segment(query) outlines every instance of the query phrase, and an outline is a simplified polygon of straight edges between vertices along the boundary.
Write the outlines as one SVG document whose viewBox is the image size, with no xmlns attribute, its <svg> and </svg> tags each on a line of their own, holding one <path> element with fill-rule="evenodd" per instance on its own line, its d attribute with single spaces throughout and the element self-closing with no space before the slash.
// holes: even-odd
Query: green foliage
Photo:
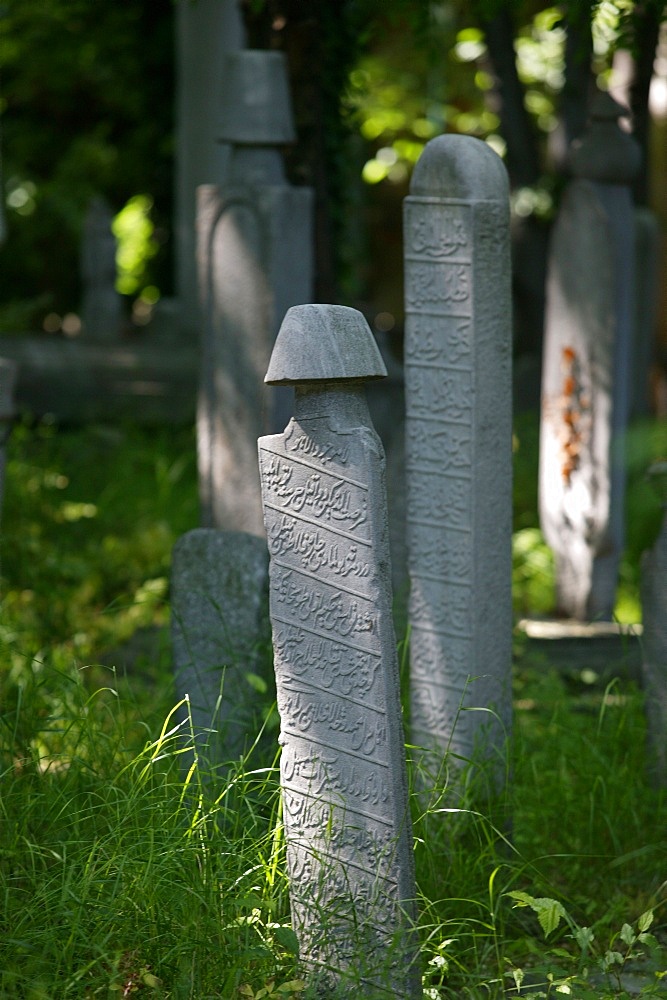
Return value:
<svg viewBox="0 0 667 1000">
<path fill-rule="evenodd" d="M 0 19 L 0 63 L 3 67 L 2 144 L 8 235 L 0 254 L 0 303 L 33 299 L 34 311 L 24 320 L 29 329 L 48 311 L 76 311 L 80 303 L 79 246 L 82 223 L 91 197 L 102 194 L 118 212 L 137 192 L 149 192 L 154 204 L 152 216 L 162 248 L 151 267 L 151 281 L 168 292 L 170 263 L 166 245 L 172 210 L 173 55 L 173 6 L 170 0 L 133 0 L 119 4 L 101 4 L 95 0 L 5 0 Z"/>
<path fill-rule="evenodd" d="M 83 997 L 142 994 L 176 1000 L 213 997 L 312 1000 L 290 925 L 277 769 L 258 742 L 247 757 L 214 776 L 193 749 L 185 705 L 173 706 L 169 653 L 134 661 L 123 673 L 104 652 L 140 626 L 166 626 L 169 561 L 172 541 L 198 520 L 193 432 L 98 428 L 77 430 L 22 426 L 11 440 L 3 515 L 0 702 L 0 997 Z M 645 726 L 641 693 L 631 683 L 583 684 L 550 671 L 519 650 L 514 683 L 515 721 L 507 788 L 498 801 L 485 800 L 465 762 L 443 759 L 443 784 L 426 804 L 412 764 L 415 859 L 418 883 L 424 996 L 430 1000 L 501 998 L 513 987 L 527 999 L 568 995 L 579 1000 L 626 999 L 627 976 L 639 977 L 645 996 L 657 996 L 666 965 L 664 908 L 665 792 L 649 787 L 645 773 Z"/>
</svg>

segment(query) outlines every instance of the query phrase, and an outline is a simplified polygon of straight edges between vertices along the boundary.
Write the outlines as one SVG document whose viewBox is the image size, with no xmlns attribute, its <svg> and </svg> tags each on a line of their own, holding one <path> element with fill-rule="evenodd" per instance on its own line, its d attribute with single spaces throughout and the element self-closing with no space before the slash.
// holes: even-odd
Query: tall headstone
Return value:
<svg viewBox="0 0 667 1000">
<path fill-rule="evenodd" d="M 630 419 L 648 417 L 651 411 L 650 375 L 655 353 L 656 339 L 656 324 L 660 283 L 660 250 L 661 232 L 658 218 L 650 209 L 641 206 L 635 209 L 635 306 L 634 317 L 635 327 L 631 355 L 632 370 L 630 412 Z"/>
<path fill-rule="evenodd" d="M 181 337 L 185 344 L 196 342 L 199 335 L 195 221 L 196 217 L 196 190 L 202 184 L 223 182 L 227 171 L 230 152 L 228 144 L 217 142 L 220 110 L 220 94 L 226 90 L 226 55 L 243 47 L 244 39 L 241 7 L 237 0 L 197 0 L 197 2 L 177 3 L 174 8 L 176 69 L 175 176 L 175 266 Z"/>
<path fill-rule="evenodd" d="M 270 556 L 270 607 L 282 748 L 281 779 L 292 914 L 303 960 L 325 996 L 383 996 L 414 1000 L 422 995 L 414 942 L 415 890 L 396 646 L 391 613 L 390 563 L 382 446 L 369 418 L 362 382 L 387 374 L 365 319 L 355 310 L 340 306 L 308 305 L 290 309 L 284 319 L 266 377 L 268 384 L 296 386 L 295 413 L 284 433 L 259 439 L 262 496 Z"/>
<path fill-rule="evenodd" d="M 280 321 L 289 306 L 312 299 L 312 191 L 286 184 L 279 146 L 294 138 L 284 58 L 281 53 L 248 50 L 230 55 L 220 134 L 232 147 L 229 181 L 225 187 L 203 186 L 198 191 L 198 261 L 203 329 L 202 364 L 197 423 L 200 496 L 204 526 L 264 534 L 256 453 L 257 437 L 283 427 L 291 411 L 291 393 L 267 389 L 263 382 Z"/>
<path fill-rule="evenodd" d="M 505 770 L 506 745 L 511 725 L 511 529 L 511 314 L 508 180 L 502 161 L 484 142 L 470 137 L 446 134 L 429 142 L 415 168 L 409 195 L 404 204 L 407 533 L 409 579 L 411 739 L 427 750 L 421 761 L 431 777 L 439 771 L 446 750 L 466 760 L 493 761 L 488 773 L 496 789 Z"/>
<path fill-rule="evenodd" d="M 18 372 L 17 365 L 9 359 L 0 358 L 0 513 L 4 491 L 4 472 L 6 456 L 6 446 L 11 430 L 12 423 L 15 417 L 14 391 Z"/>
<path fill-rule="evenodd" d="M 619 561 L 624 542 L 625 475 L 622 442 L 630 406 L 634 312 L 635 221 L 629 185 L 639 165 L 639 149 L 634 140 L 617 125 L 625 111 L 607 94 L 599 94 L 593 103 L 590 128 L 571 154 L 573 179 L 565 192 L 552 238 L 548 270 L 547 303 L 543 365 L 539 474 L 540 520 L 545 537 L 555 556 L 557 613 L 578 620 L 611 618 L 614 609 Z"/>
<path fill-rule="evenodd" d="M 261 725 L 257 710 L 257 687 L 264 682 L 262 661 L 268 646 L 268 555 L 264 539 L 243 533 L 196 529 L 183 535 L 173 548 L 171 579 L 171 624 L 176 693 L 179 699 L 188 696 L 195 741 L 200 758 L 215 766 L 234 760 L 250 749 Z"/>
<path fill-rule="evenodd" d="M 81 272 L 83 288 L 83 297 L 81 311 L 82 330 L 88 337 L 97 341 L 111 342 L 117 340 L 121 331 L 123 316 L 122 299 L 115 286 L 117 269 L 116 264 L 117 242 L 112 230 L 112 211 L 103 198 L 96 197 L 91 200 L 84 222 L 81 250 Z"/>
<path fill-rule="evenodd" d="M 652 550 L 643 555 L 641 570 L 641 595 L 644 627 L 642 647 L 643 661 L 643 679 L 648 735 L 649 769 L 657 785 L 667 786 L 667 462 L 660 462 L 651 467 L 649 474 L 660 497 L 663 509 L 663 520 L 660 533 Z"/>
</svg>

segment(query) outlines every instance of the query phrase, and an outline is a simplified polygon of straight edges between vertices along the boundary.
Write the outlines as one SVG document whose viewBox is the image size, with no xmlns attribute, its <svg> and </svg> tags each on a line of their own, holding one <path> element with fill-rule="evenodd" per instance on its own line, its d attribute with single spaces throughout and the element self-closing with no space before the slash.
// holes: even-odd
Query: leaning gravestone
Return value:
<svg viewBox="0 0 667 1000">
<path fill-rule="evenodd" d="M 364 317 L 355 310 L 339 306 L 311 305 L 290 308 L 283 322 L 266 377 L 268 384 L 296 386 L 295 414 L 283 434 L 262 438 L 258 444 L 264 514 L 270 554 L 270 603 L 282 748 L 281 777 L 292 913 L 302 958 L 325 996 L 383 996 L 414 1000 L 422 996 L 413 935 L 415 889 L 396 645 L 391 614 L 390 565 L 382 446 L 370 420 L 362 383 L 387 373 Z"/>
<path fill-rule="evenodd" d="M 492 785 L 496 789 L 505 770 L 506 744 L 511 724 L 511 515 L 511 316 L 508 179 L 502 161 L 483 141 L 447 134 L 429 142 L 415 168 L 409 195 L 404 204 L 406 453 L 410 647 L 411 738 L 429 751 L 421 758 L 431 780 L 437 775 L 445 750 L 468 760 L 491 760 Z"/>
<path fill-rule="evenodd" d="M 634 213 L 629 185 L 639 165 L 639 148 L 633 139 L 619 128 L 617 120 L 627 112 L 607 94 L 599 94 L 593 104 L 590 129 L 570 154 L 574 178 L 565 192 L 552 239 L 548 271 L 547 304 L 542 382 L 539 481 L 540 522 L 547 542 L 555 554 L 557 612 L 576 620 L 611 619 L 614 609 L 619 560 L 623 545 L 625 477 L 622 437 L 627 425 L 631 391 L 635 233 Z"/>
<path fill-rule="evenodd" d="M 117 242 L 112 230 L 112 213 L 106 201 L 98 196 L 91 200 L 84 222 L 81 252 L 81 273 L 83 288 L 81 315 L 83 333 L 96 341 L 111 342 L 118 339 L 121 331 L 123 316 L 122 299 L 115 286 L 117 271 L 116 260 Z"/>
<path fill-rule="evenodd" d="M 257 710 L 257 685 L 267 681 L 262 676 L 262 655 L 268 644 L 268 554 L 264 540 L 244 533 L 218 531 L 211 529 L 195 529 L 182 536 L 174 546 L 171 573 L 172 639 L 176 690 L 179 698 L 188 697 L 198 755 L 215 765 L 234 760 L 250 749 L 260 727 Z"/>
<path fill-rule="evenodd" d="M 1 509 L 4 490 L 4 474 L 6 450 L 6 446 L 15 416 L 14 403 L 14 391 L 18 370 L 16 364 L 11 360 L 0 358 L 0 509 Z"/>
<path fill-rule="evenodd" d="M 649 474 L 660 496 L 663 509 L 663 521 L 660 533 L 653 549 L 643 555 L 641 570 L 641 593 L 643 616 L 643 677 L 648 728 L 649 767 L 657 785 L 667 786 L 667 462 L 660 462 L 651 467 Z"/>
<path fill-rule="evenodd" d="M 280 321 L 289 306 L 312 299 L 312 191 L 290 186 L 285 181 L 280 147 L 294 138 L 284 58 L 281 53 L 246 50 L 229 55 L 220 137 L 232 145 L 228 179 L 224 189 L 208 185 L 198 188 L 198 263 L 203 331 L 202 364 L 197 423 L 199 476 L 202 519 L 204 526 L 264 534 L 256 453 L 257 437 L 283 427 L 291 412 L 291 393 L 267 389 L 263 381 Z"/>
</svg>

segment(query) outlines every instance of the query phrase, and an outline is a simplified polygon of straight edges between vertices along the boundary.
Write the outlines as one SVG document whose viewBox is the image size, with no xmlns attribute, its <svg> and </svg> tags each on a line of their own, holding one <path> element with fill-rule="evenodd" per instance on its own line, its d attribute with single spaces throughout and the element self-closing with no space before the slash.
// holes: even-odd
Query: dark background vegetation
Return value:
<svg viewBox="0 0 667 1000">
<path fill-rule="evenodd" d="M 516 350 L 540 355 L 545 255 L 549 227 L 566 174 L 565 151 L 585 126 L 587 105 L 596 81 L 608 79 L 615 49 L 624 49 L 630 58 L 629 98 L 635 135 L 644 149 L 643 167 L 634 191 L 639 204 L 650 202 L 667 219 L 664 178 L 657 175 L 667 147 L 667 130 L 649 123 L 648 92 L 660 25 L 666 13 L 664 0 L 621 3 L 573 0 L 554 5 L 532 0 L 385 0 L 240 0 L 248 47 L 281 48 L 288 56 L 298 135 L 297 145 L 286 153 L 291 181 L 316 188 L 316 299 L 360 304 L 366 312 L 393 317 L 398 353 L 402 314 L 400 209 L 412 167 L 427 139 L 443 131 L 462 131 L 502 143 L 513 190 L 521 199 L 514 220 Z M 13 330 L 39 328 L 46 313 L 76 311 L 80 302 L 78 250 L 84 213 L 93 194 L 104 195 L 116 213 L 135 195 L 149 195 L 157 254 L 147 263 L 142 282 L 156 286 L 162 295 L 173 294 L 174 38 L 176 6 L 192 0 L 127 0 L 122 4 L 102 4 L 93 0 L 4 0 L 0 13 L 1 117 L 7 236 L 0 254 L 0 327 Z M 593 45 L 593 19 L 607 23 L 606 36 Z"/>
</svg>

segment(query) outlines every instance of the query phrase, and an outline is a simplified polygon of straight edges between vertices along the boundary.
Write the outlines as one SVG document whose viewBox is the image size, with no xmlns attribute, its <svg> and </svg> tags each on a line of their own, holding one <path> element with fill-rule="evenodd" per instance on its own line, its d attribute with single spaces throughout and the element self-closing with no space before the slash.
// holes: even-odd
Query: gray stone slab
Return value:
<svg viewBox="0 0 667 1000">
<path fill-rule="evenodd" d="M 112 230 L 112 211 L 104 199 L 96 197 L 90 203 L 84 222 L 81 250 L 81 273 L 83 288 L 81 311 L 82 331 L 84 335 L 99 341 L 113 342 L 119 339 L 123 322 L 123 306 L 121 298 L 115 287 L 117 242 Z"/>
<path fill-rule="evenodd" d="M 565 193 L 553 234 L 549 258 L 542 386 L 542 413 L 540 439 L 539 496 L 541 528 L 555 556 L 557 613 L 582 620 L 613 617 L 619 563 L 624 541 L 625 459 L 621 448 L 630 408 L 633 334 L 635 329 L 635 220 L 628 184 L 638 164 L 637 144 L 617 126 L 622 109 L 606 94 L 594 102 L 590 129 L 571 154 L 575 177 Z"/>
<path fill-rule="evenodd" d="M 176 692 L 179 699 L 188 696 L 197 747 L 201 758 L 214 765 L 236 760 L 251 748 L 262 723 L 260 707 L 270 699 L 258 699 L 257 677 L 267 686 L 268 610 L 268 554 L 265 540 L 248 534 L 196 528 L 182 536 L 174 546 L 171 575 L 172 638 Z"/>
<path fill-rule="evenodd" d="M 18 370 L 16 364 L 11 360 L 0 357 L 0 513 L 4 492 L 4 473 L 6 457 L 6 447 L 15 413 L 15 406 L 14 393 Z"/>
<path fill-rule="evenodd" d="M 281 319 L 289 307 L 312 299 L 312 190 L 291 187 L 285 181 L 279 145 L 287 134 L 290 115 L 284 58 L 275 53 L 259 52 L 230 58 L 238 87 L 250 88 L 240 103 L 254 107 L 243 127 L 229 100 L 224 106 L 223 133 L 234 138 L 227 183 L 224 187 L 204 186 L 198 190 L 198 264 L 202 326 L 202 367 L 197 420 L 198 452 L 202 521 L 205 526 L 260 534 L 264 532 L 256 456 L 256 441 L 260 436 L 283 427 L 292 410 L 292 390 L 267 387 L 263 382 Z M 272 116 L 278 120 L 278 130 L 268 127 Z M 283 106 L 275 106 L 282 95 Z"/>
<path fill-rule="evenodd" d="M 444 753 L 487 764 L 494 788 L 504 776 L 507 740 L 511 726 L 511 321 L 508 181 L 502 161 L 485 143 L 465 136 L 444 136 L 429 142 L 415 169 L 404 211 L 406 327 L 405 348 L 407 543 L 411 589 L 409 602 L 411 722 L 411 740 L 426 748 L 421 761 L 430 782 L 441 770 Z"/>
<path fill-rule="evenodd" d="M 648 729 L 649 769 L 656 783 L 662 786 L 667 785 L 667 461 L 652 466 L 652 478 L 660 494 L 664 512 L 661 530 L 653 548 L 643 556 L 641 568 L 641 593 L 644 627 L 642 674 L 646 697 L 645 701 Z"/>
<path fill-rule="evenodd" d="M 277 341 L 269 373 L 296 384 L 295 414 L 283 434 L 264 437 L 258 442 L 263 504 L 270 555 L 270 598 L 278 704 L 281 720 L 281 776 L 292 915 L 304 962 L 325 996 L 386 996 L 414 1000 L 422 995 L 414 942 L 415 889 L 396 645 L 392 622 L 389 547 L 382 446 L 371 424 L 361 380 L 381 373 L 369 328 L 357 310 L 334 306 L 303 306 L 289 310 Z M 327 368 L 327 351 L 340 367 Z"/>
</svg>

